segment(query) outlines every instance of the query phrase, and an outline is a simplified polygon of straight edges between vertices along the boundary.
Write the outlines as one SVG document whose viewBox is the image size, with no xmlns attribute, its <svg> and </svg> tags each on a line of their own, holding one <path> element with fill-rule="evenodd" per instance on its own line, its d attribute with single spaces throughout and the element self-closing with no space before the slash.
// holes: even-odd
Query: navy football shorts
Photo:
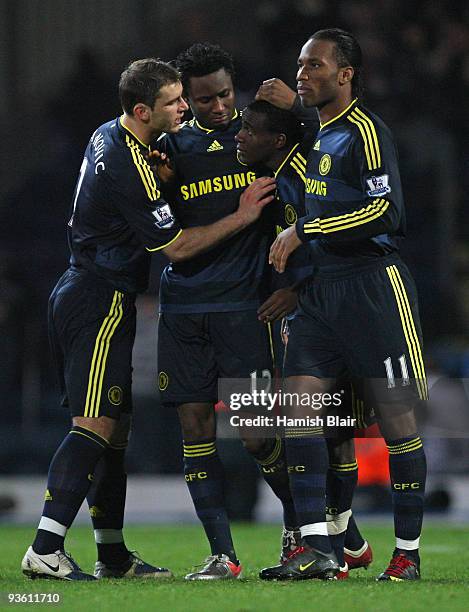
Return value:
<svg viewBox="0 0 469 612">
<path fill-rule="evenodd" d="M 415 285 L 407 268 L 397 256 L 393 255 L 354 268 L 352 272 L 327 274 L 320 272 L 302 288 L 298 309 L 289 322 L 289 337 L 284 373 L 286 377 L 302 375 L 314 376 L 323 379 L 335 379 L 348 376 L 352 379 L 358 379 L 363 386 L 360 396 L 366 402 L 399 402 L 427 398 L 427 386 L 422 351 L 422 338 Z"/>
<path fill-rule="evenodd" d="M 69 407 L 72 416 L 95 417 L 105 416 L 118 419 L 121 413 L 132 411 L 131 390 L 131 357 L 135 337 L 136 315 L 134 296 L 123 293 L 88 274 L 69 269 L 59 280 L 49 299 L 48 323 L 50 344 L 58 373 L 63 405 Z"/>
<path fill-rule="evenodd" d="M 197 402 L 215 403 L 219 400 L 218 393 L 218 378 L 249 379 L 253 377 L 261 377 L 266 369 L 271 377 L 273 369 L 273 353 L 270 327 L 258 321 L 256 310 L 246 311 L 184 314 L 160 313 L 158 328 L 158 383 L 163 404 L 179 404 Z"/>
</svg>

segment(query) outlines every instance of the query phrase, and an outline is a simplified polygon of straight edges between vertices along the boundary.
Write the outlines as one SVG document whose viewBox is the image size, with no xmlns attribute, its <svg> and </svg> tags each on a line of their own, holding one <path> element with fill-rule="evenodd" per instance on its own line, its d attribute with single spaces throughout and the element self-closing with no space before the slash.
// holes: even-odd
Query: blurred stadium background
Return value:
<svg viewBox="0 0 469 612">
<path fill-rule="evenodd" d="M 59 406 L 46 336 L 46 306 L 49 292 L 67 265 L 66 224 L 71 196 L 87 139 L 100 123 L 119 114 L 116 83 L 123 66 L 137 57 L 158 56 L 168 61 L 193 42 L 207 40 L 223 45 L 236 59 L 238 107 L 250 101 L 262 79 L 278 76 L 293 86 L 298 50 L 311 33 L 322 27 L 337 26 L 352 30 L 362 44 L 365 60 L 366 104 L 385 119 L 398 140 L 408 216 L 408 237 L 402 250 L 418 284 L 432 397 L 422 423 L 430 469 L 428 507 L 457 522 L 469 518 L 469 320 L 469 117 L 469 5 L 463 0 L 234 0 L 223 3 L 213 0 L 0 0 L 0 87 L 2 98 L 0 153 L 2 161 L 0 191 L 0 521 L 37 521 L 49 459 L 68 428 L 68 415 Z M 134 430 L 128 454 L 128 521 L 193 521 L 194 514 L 181 472 L 180 432 L 174 412 L 162 409 L 157 398 L 155 347 L 158 279 L 165 260 L 155 256 L 151 291 L 139 300 L 139 332 L 134 354 Z M 279 507 L 258 479 L 255 467 L 236 441 L 226 440 L 220 444 L 230 478 L 230 505 L 233 518 L 278 521 Z M 356 502 L 357 511 L 381 513 L 390 510 L 386 484 L 385 456 L 373 440 L 360 444 L 362 483 Z"/>
</svg>

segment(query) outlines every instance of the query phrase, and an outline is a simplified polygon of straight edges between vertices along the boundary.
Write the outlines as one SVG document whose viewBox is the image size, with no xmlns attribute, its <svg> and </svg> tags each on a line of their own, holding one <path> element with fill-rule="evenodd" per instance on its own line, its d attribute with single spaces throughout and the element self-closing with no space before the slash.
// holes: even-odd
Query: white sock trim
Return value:
<svg viewBox="0 0 469 612">
<path fill-rule="evenodd" d="M 65 537 L 68 528 L 56 521 L 47 517 L 42 516 L 39 523 L 38 528 L 39 529 L 51 532 L 62 537 Z"/>
<path fill-rule="evenodd" d="M 419 545 L 420 537 L 416 538 L 418 539 L 412 540 L 406 540 L 398 538 L 396 538 L 396 548 L 406 550 L 414 550 L 419 548 Z"/>
<path fill-rule="evenodd" d="M 348 525 L 349 519 L 352 514 L 351 508 L 347 511 L 334 515 L 326 514 L 327 526 L 328 531 L 328 535 L 338 535 L 346 531 Z"/>
<path fill-rule="evenodd" d="M 94 532 L 95 542 L 98 544 L 111 544 L 120 543 L 124 541 L 122 530 L 114 529 L 95 529 Z"/>
<path fill-rule="evenodd" d="M 315 535 L 328 536 L 327 522 L 319 522 L 321 523 L 308 524 L 300 527 L 301 536 L 303 537 L 311 535 Z"/>
<path fill-rule="evenodd" d="M 354 550 L 348 549 L 344 547 L 344 552 L 353 557 L 356 558 L 360 557 L 367 549 L 368 547 L 368 543 L 365 539 L 363 546 L 357 550 Z"/>
</svg>

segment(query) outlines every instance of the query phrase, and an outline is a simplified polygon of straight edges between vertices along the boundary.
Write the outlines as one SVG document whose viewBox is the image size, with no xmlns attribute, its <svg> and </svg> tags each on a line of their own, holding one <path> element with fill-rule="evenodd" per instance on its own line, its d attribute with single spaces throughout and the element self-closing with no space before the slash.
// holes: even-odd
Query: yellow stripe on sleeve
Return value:
<svg viewBox="0 0 469 612">
<path fill-rule="evenodd" d="M 365 114 L 360 108 L 356 107 L 352 114 L 355 114 L 362 118 L 366 124 L 368 124 L 371 135 L 371 142 L 374 147 L 376 159 L 377 167 L 378 169 L 381 165 L 381 156 L 379 143 L 378 138 L 374 124 L 372 119 Z"/>
<path fill-rule="evenodd" d="M 178 238 L 179 238 L 183 231 L 182 228 L 169 242 L 165 244 L 155 248 L 151 248 L 145 247 L 146 251 L 151 252 L 155 252 L 165 248 L 166 247 L 172 244 Z"/>
<path fill-rule="evenodd" d="M 126 143 L 129 148 L 130 149 L 133 161 L 137 169 L 149 199 L 152 201 L 156 201 L 160 197 L 160 193 L 157 187 L 155 178 L 151 169 L 148 163 L 144 158 L 141 153 L 139 145 L 132 140 L 127 134 L 126 136 Z"/>
<path fill-rule="evenodd" d="M 373 170 L 379 168 L 381 165 L 381 154 L 376 130 L 372 120 L 359 109 L 355 108 L 347 119 L 358 127 L 364 143 L 365 153 L 368 169 Z"/>
<path fill-rule="evenodd" d="M 302 169 L 304 173 L 306 170 L 306 165 L 304 161 L 302 160 L 305 159 L 301 157 L 297 154 L 295 154 L 292 159 L 300 169 Z"/>
<path fill-rule="evenodd" d="M 370 171 L 376 167 L 376 163 L 370 147 L 370 141 L 369 141 L 365 126 L 363 124 L 360 120 L 351 115 L 348 118 L 348 120 L 358 126 L 364 144 L 365 154 L 367 162 L 367 166 Z"/>
<path fill-rule="evenodd" d="M 366 207 L 354 212 L 338 216 L 325 219 L 317 218 L 310 222 L 304 223 L 304 233 L 317 233 L 326 234 L 349 229 L 372 221 L 383 215 L 389 207 L 389 202 L 378 198 Z"/>
<path fill-rule="evenodd" d="M 306 180 L 304 172 L 299 166 L 298 167 L 293 159 L 290 163 L 291 166 L 297 173 L 306 185 Z"/>
<path fill-rule="evenodd" d="M 300 152 L 297 152 L 296 155 L 304 164 L 306 167 L 306 161 L 307 161 L 302 155 Z"/>
</svg>

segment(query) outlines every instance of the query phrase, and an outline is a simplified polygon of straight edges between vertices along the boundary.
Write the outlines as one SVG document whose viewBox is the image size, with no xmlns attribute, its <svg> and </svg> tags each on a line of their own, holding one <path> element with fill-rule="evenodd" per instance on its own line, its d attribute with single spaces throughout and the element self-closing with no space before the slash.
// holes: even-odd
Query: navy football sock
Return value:
<svg viewBox="0 0 469 612">
<path fill-rule="evenodd" d="M 425 486 L 426 478 L 426 460 L 422 442 L 419 436 L 412 436 L 392 441 L 386 440 L 389 453 L 389 465 L 391 481 L 396 541 L 396 549 L 408 551 L 418 551 L 423 518 Z"/>
<path fill-rule="evenodd" d="M 108 448 L 99 462 L 96 468 L 92 485 L 87 496 L 87 500 L 93 525 L 98 554 L 98 560 L 108 565 L 120 565 L 129 559 L 129 551 L 125 545 L 122 531 L 123 527 L 127 482 L 124 462 L 126 449 L 126 443 L 119 446 L 112 445 Z"/>
<path fill-rule="evenodd" d="M 413 561 L 419 566 L 420 562 L 419 549 L 411 549 L 411 550 L 395 548 L 393 552 L 393 557 L 399 554 L 399 553 L 403 553 L 407 556 L 406 557 Z"/>
<path fill-rule="evenodd" d="M 333 549 L 336 554 L 339 564 L 343 567 L 345 563 L 344 558 L 344 547 L 347 527 L 349 519 L 351 515 L 351 506 L 354 492 L 358 478 L 358 466 L 356 461 L 349 463 L 338 463 L 330 465 L 327 476 L 327 492 L 326 496 L 327 510 L 328 530 L 331 543 Z"/>
<path fill-rule="evenodd" d="M 185 477 L 194 505 L 197 515 L 202 523 L 211 547 L 212 555 L 223 554 L 228 556 L 232 562 L 237 562 L 230 529 L 225 503 L 224 492 L 224 477 L 223 468 L 217 452 L 215 439 L 196 442 L 184 443 L 184 469 Z"/>
<path fill-rule="evenodd" d="M 317 428 L 285 428 L 285 434 L 286 454 L 287 458 L 290 486 L 294 502 L 296 514 L 303 538 L 308 545 L 323 552 L 331 552 L 330 540 L 327 533 L 325 495 L 326 491 L 326 478 L 328 463 L 328 454 L 326 442 Z"/>
<path fill-rule="evenodd" d="M 283 510 L 283 518 L 285 527 L 291 530 L 298 527 L 294 504 L 290 488 L 285 451 L 285 442 L 281 438 L 277 437 L 274 439 L 267 439 L 261 452 L 252 455 L 257 463 L 264 479 L 281 502 Z"/>
<path fill-rule="evenodd" d="M 47 554 L 63 548 L 64 540 L 67 530 L 71 525 L 86 495 L 91 484 L 91 479 L 97 463 L 106 450 L 108 443 L 104 438 L 85 428 L 74 426 L 64 440 L 56 452 L 50 464 L 43 512 L 32 548 L 39 554 Z"/>
<path fill-rule="evenodd" d="M 346 532 L 344 546 L 348 549 L 352 551 L 356 551 L 361 549 L 365 543 L 365 541 L 360 532 L 354 518 L 353 513 L 349 518 L 348 524 Z"/>
</svg>

